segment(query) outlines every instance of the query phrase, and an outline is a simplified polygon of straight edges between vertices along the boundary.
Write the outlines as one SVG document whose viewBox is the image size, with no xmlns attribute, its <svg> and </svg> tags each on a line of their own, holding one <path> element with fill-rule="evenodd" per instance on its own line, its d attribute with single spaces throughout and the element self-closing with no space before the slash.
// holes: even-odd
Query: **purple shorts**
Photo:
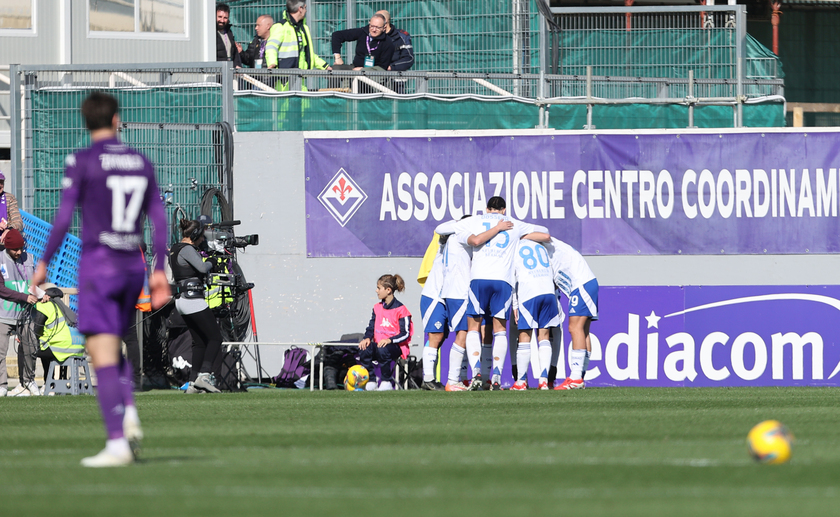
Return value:
<svg viewBox="0 0 840 517">
<path fill-rule="evenodd" d="M 108 334 L 123 336 L 130 326 L 134 317 L 136 304 L 143 287 L 145 274 L 144 270 L 136 271 L 124 271 L 117 274 L 105 275 L 101 271 L 81 269 L 79 276 L 78 315 L 78 331 L 85 335 Z"/>
</svg>

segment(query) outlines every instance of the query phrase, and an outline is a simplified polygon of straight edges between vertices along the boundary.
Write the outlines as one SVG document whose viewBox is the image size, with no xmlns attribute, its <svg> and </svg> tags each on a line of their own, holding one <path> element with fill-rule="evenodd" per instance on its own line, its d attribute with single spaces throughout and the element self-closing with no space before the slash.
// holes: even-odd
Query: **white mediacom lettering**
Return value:
<svg viewBox="0 0 840 517">
<path fill-rule="evenodd" d="M 667 348 L 660 350 L 659 328 L 663 319 L 709 309 L 746 303 L 783 300 L 800 300 L 826 304 L 840 310 L 840 300 L 825 296 L 796 293 L 782 293 L 724 300 L 661 316 L 652 311 L 645 317 L 647 332 L 640 329 L 640 314 L 628 314 L 626 332 L 617 332 L 608 338 L 604 356 L 607 373 L 614 380 L 658 379 L 659 367 L 669 380 L 675 382 L 694 382 L 699 372 L 707 380 L 720 382 L 733 376 L 746 381 L 759 379 L 771 368 L 773 380 L 829 380 L 840 373 L 839 363 L 826 378 L 824 371 L 826 340 L 817 332 L 807 332 L 800 334 L 794 332 L 776 333 L 771 336 L 763 336 L 755 332 L 746 331 L 734 336 L 715 330 L 703 335 L 696 335 L 686 332 L 677 332 L 663 337 Z M 663 361 L 658 360 L 661 353 Z"/>
<path fill-rule="evenodd" d="M 640 354 L 639 339 L 639 323 L 640 319 L 638 315 L 630 314 L 628 317 L 628 332 L 615 334 L 608 340 L 605 352 L 605 364 L 608 374 L 615 380 L 639 380 L 639 358 Z M 619 365 L 619 351 L 622 347 L 626 350 L 626 366 Z"/>
</svg>

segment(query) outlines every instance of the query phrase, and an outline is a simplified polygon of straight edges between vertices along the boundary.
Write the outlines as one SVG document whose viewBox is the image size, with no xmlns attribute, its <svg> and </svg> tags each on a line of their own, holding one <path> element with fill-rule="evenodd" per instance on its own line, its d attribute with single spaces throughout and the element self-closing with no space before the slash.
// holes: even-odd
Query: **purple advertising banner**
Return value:
<svg viewBox="0 0 840 517">
<path fill-rule="evenodd" d="M 689 287 L 601 287 L 600 292 L 600 319 L 591 324 L 592 354 L 585 379 L 588 387 L 629 386 L 662 387 L 810 386 L 839 386 L 840 380 L 840 328 L 837 323 L 840 312 L 840 286 L 733 286 Z M 557 376 L 561 381 L 568 373 L 568 354 L 571 344 L 567 327 L 564 331 L 564 344 Z M 441 357 L 441 375 L 446 383 L 451 335 L 444 345 Z M 510 363 L 516 359 L 514 345 L 503 375 L 503 387 L 513 383 Z M 529 386 L 536 387 L 533 377 L 529 373 Z"/>
<path fill-rule="evenodd" d="M 838 133 L 754 133 L 716 134 L 589 134 L 581 135 L 307 139 L 305 145 L 307 232 L 308 256 L 422 256 L 438 223 L 483 211 L 487 199 L 498 194 L 506 199 L 510 217 L 547 226 L 551 234 L 589 255 L 642 254 L 772 254 L 837 253 L 840 249 L 840 224 L 838 220 L 838 176 L 840 141 Z"/>
</svg>

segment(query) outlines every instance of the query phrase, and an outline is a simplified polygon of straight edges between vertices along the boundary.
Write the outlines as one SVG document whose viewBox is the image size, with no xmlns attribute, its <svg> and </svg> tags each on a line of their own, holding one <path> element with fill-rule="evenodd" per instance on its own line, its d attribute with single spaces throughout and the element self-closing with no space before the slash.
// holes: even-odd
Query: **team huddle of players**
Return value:
<svg viewBox="0 0 840 517">
<path fill-rule="evenodd" d="M 421 295 L 421 312 L 428 343 L 423 352 L 424 389 L 453 391 L 480 390 L 487 379 L 482 379 L 482 325 L 486 323 L 484 333 L 492 332 L 492 363 L 489 382 L 490 390 L 501 390 L 501 375 L 508 353 L 507 321 L 512 308 L 519 331 L 517 354 L 518 372 L 512 390 L 526 390 L 528 364 L 535 365 L 534 371 L 539 373 L 539 389 L 548 389 L 549 368 L 557 363 L 560 339 L 549 340 L 549 329 L 554 329 L 555 336 L 561 336 L 564 317 L 560 295 L 565 295 L 569 301 L 569 330 L 572 340 L 569 377 L 553 389 L 564 390 L 585 388 L 584 376 L 589 358 L 589 326 L 598 316 L 598 282 L 579 252 L 567 244 L 550 236 L 545 227 L 512 219 L 505 214 L 506 202 L 498 196 L 488 200 L 485 214 L 442 223 L 434 230 L 440 237 L 440 248 L 435 256 Z M 435 380 L 435 363 L 439 348 L 448 332 L 457 334 L 449 354 L 449 368 L 446 386 Z M 465 355 L 473 373 L 470 382 L 461 382 L 461 367 Z M 531 358 L 531 341 L 533 332 L 537 332 L 538 354 Z"/>
</svg>

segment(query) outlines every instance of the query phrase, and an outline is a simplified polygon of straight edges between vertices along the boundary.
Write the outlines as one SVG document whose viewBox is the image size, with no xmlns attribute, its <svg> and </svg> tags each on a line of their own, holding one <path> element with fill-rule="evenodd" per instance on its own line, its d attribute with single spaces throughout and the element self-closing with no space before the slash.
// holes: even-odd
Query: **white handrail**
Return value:
<svg viewBox="0 0 840 517">
<path fill-rule="evenodd" d="M 114 88 L 116 85 L 116 81 L 115 76 L 120 78 L 134 86 L 147 88 L 150 86 L 123 72 L 115 71 L 110 74 L 109 79 L 109 87 Z"/>
<path fill-rule="evenodd" d="M 485 80 L 476 78 L 472 80 L 482 86 L 500 95 L 505 96 L 513 96 L 513 94 Z"/>
</svg>

